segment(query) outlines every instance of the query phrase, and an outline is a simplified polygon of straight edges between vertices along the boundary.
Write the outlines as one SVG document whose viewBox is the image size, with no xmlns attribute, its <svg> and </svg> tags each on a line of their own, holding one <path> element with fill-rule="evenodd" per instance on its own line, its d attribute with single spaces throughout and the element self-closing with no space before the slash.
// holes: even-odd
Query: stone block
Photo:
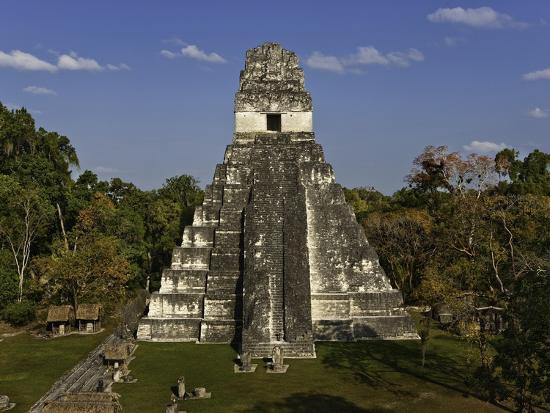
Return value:
<svg viewBox="0 0 550 413">
<path fill-rule="evenodd" d="M 148 316 L 153 317 L 181 317 L 185 316 L 190 317 L 201 317 L 203 313 L 203 301 L 204 294 L 200 293 L 153 293 L 151 297 Z"/>
<path fill-rule="evenodd" d="M 207 343 L 231 343 L 240 337 L 241 326 L 238 320 L 202 320 L 200 328 L 200 341 Z"/>
<path fill-rule="evenodd" d="M 313 325 L 314 337 L 316 341 L 353 341 L 354 338 L 351 319 L 343 320 L 330 320 L 327 319 L 323 320 L 314 320 Z"/>
<path fill-rule="evenodd" d="M 352 328 L 355 340 L 368 339 L 418 339 L 418 335 L 413 321 L 407 313 L 405 311 L 400 315 L 386 316 L 374 316 L 353 318 Z"/>
<path fill-rule="evenodd" d="M 182 242 L 182 247 L 212 247 L 214 239 L 214 228 L 210 227 L 190 226 L 186 226 L 184 232 Z"/>
</svg>

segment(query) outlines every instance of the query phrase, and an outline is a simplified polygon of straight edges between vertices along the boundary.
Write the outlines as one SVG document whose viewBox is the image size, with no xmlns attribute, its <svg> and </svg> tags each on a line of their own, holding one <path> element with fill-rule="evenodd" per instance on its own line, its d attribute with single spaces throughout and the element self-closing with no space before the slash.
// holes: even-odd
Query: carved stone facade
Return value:
<svg viewBox="0 0 550 413">
<path fill-rule="evenodd" d="M 341 186 L 336 184 L 332 167 L 325 162 L 322 148 L 315 141 L 311 126 L 311 97 L 304 87 L 304 77 L 295 54 L 273 43 L 267 43 L 247 52 L 245 69 L 241 72 L 240 87 L 235 99 L 236 124 L 233 143 L 227 147 L 223 163 L 217 165 L 212 184 L 207 186 L 203 206 L 196 208 L 193 225 L 185 228 L 181 246 L 174 249 L 171 268 L 164 271 L 160 291 L 152 295 L 148 315 L 139 323 L 138 338 L 142 340 L 171 341 L 232 342 L 254 357 L 268 357 L 278 345 L 287 357 L 315 357 L 314 340 L 400 339 L 417 337 L 413 322 L 403 309 L 401 292 L 392 288 L 350 206 L 346 203 Z M 251 115 L 254 122 L 243 123 L 242 118 Z M 288 121 L 294 116 L 301 121 Z"/>
</svg>

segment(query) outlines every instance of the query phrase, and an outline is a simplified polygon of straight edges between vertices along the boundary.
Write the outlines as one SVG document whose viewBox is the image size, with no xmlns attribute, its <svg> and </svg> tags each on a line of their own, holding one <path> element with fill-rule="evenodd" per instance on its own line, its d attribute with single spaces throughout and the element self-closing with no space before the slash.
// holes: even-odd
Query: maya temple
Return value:
<svg viewBox="0 0 550 413">
<path fill-rule="evenodd" d="M 163 272 L 160 291 L 152 294 L 147 316 L 141 320 L 137 339 L 159 341 L 188 341 L 210 343 L 234 343 L 241 352 L 248 352 L 254 357 L 270 357 L 274 346 L 279 346 L 287 357 L 315 357 L 315 341 L 352 341 L 366 339 L 405 339 L 418 337 L 412 320 L 404 309 L 401 292 L 393 289 L 351 208 L 345 201 L 342 187 L 336 183 L 332 166 L 325 161 L 322 147 L 315 140 L 312 122 L 312 100 L 304 85 L 304 76 L 296 55 L 275 43 L 266 43 L 247 52 L 245 66 L 240 75 L 240 86 L 235 98 L 235 125 L 233 141 L 226 149 L 223 163 L 217 165 L 212 184 L 206 187 L 203 205 L 195 210 L 193 225 L 185 228 L 181 246 L 174 248 L 171 267 Z"/>
</svg>

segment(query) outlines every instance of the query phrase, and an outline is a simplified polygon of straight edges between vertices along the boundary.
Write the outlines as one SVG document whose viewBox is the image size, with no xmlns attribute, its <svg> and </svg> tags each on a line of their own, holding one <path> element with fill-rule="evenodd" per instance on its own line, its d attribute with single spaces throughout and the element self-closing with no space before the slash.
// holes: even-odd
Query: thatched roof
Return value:
<svg viewBox="0 0 550 413">
<path fill-rule="evenodd" d="M 71 305 L 63 305 L 61 306 L 50 306 L 48 312 L 47 322 L 66 322 L 70 320 L 74 319 L 74 311 Z"/>
<path fill-rule="evenodd" d="M 131 343 L 118 343 L 116 344 L 112 344 L 105 346 L 103 354 L 105 360 L 125 360 L 129 356 L 131 349 Z"/>
<path fill-rule="evenodd" d="M 99 320 L 100 314 L 102 307 L 100 304 L 79 304 L 76 314 L 76 318 L 80 320 Z"/>
<path fill-rule="evenodd" d="M 122 407 L 118 401 L 119 395 L 115 393 L 83 392 L 81 393 L 67 393 L 62 395 L 54 401 L 46 404 L 43 409 L 43 413 L 117 413 L 122 412 Z"/>
</svg>

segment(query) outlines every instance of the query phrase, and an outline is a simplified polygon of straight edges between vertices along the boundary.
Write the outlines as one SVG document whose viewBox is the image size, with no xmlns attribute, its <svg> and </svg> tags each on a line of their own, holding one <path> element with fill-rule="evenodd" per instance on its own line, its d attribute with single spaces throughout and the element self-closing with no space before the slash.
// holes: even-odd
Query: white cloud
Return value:
<svg viewBox="0 0 550 413">
<path fill-rule="evenodd" d="M 41 95 L 57 95 L 57 93 L 53 90 L 44 87 L 32 86 L 28 86 L 23 89 L 23 91 L 34 94 Z"/>
<path fill-rule="evenodd" d="M 109 64 L 105 66 L 100 65 L 95 59 L 80 57 L 74 52 L 67 54 L 60 54 L 54 50 L 49 50 L 50 53 L 54 54 L 58 57 L 56 65 L 43 60 L 31 54 L 17 50 L 14 51 L 7 53 L 0 51 L 0 67 L 6 67 L 19 70 L 36 71 L 47 71 L 53 73 L 59 70 L 66 70 L 75 71 L 79 70 L 90 71 L 97 71 L 108 70 L 113 71 L 130 70 L 129 65 L 122 63 L 117 65 Z"/>
<path fill-rule="evenodd" d="M 168 50 L 164 49 L 160 51 L 161 56 L 162 56 L 169 59 L 173 59 L 179 56 L 178 55 L 178 54 Z"/>
<path fill-rule="evenodd" d="M 533 118 L 539 119 L 548 118 L 550 115 L 550 113 L 546 110 L 542 109 L 538 107 L 535 107 L 535 108 L 528 112 L 528 115 Z"/>
<path fill-rule="evenodd" d="M 497 152 L 509 146 L 504 143 L 498 143 L 487 141 L 483 141 L 473 140 L 471 143 L 463 146 L 463 149 L 468 150 L 466 151 L 485 153 L 490 153 Z"/>
<path fill-rule="evenodd" d="M 419 50 L 415 49 L 410 49 L 406 52 L 392 52 L 388 53 L 387 58 L 390 62 L 399 66 L 404 67 L 408 67 L 412 61 L 420 62 L 424 60 L 424 56 Z"/>
<path fill-rule="evenodd" d="M 526 80 L 542 80 L 540 79 L 550 80 L 550 68 L 540 70 L 527 73 L 523 75 L 523 79 Z"/>
<path fill-rule="evenodd" d="M 315 52 L 306 59 L 306 64 L 310 67 L 314 69 L 324 70 L 336 72 L 340 72 L 340 73 L 344 71 L 344 66 L 337 57 L 333 56 L 324 55 L 319 52 Z"/>
<path fill-rule="evenodd" d="M 389 59 L 381 54 L 377 49 L 371 46 L 366 47 L 358 47 L 356 53 L 350 56 L 350 58 L 346 59 L 346 64 L 350 65 L 355 64 L 361 64 L 365 65 L 372 64 L 378 64 L 385 65 L 390 63 Z"/>
<path fill-rule="evenodd" d="M 59 56 L 57 65 L 59 69 L 69 70 L 76 71 L 74 70 L 96 71 L 100 71 L 104 69 L 96 60 L 89 58 L 79 57 L 76 53 L 72 52 L 69 54 L 63 54 Z"/>
<path fill-rule="evenodd" d="M 384 54 L 371 45 L 366 47 L 358 47 L 356 52 L 345 57 L 340 57 L 325 55 L 320 52 L 313 52 L 306 60 L 306 64 L 310 67 L 314 69 L 326 70 L 340 73 L 345 71 L 354 73 L 363 72 L 358 66 L 376 65 L 408 67 L 413 62 L 419 62 L 424 60 L 424 54 L 417 49 L 411 48 L 405 51 L 395 51 Z"/>
<path fill-rule="evenodd" d="M 122 63 L 118 65 L 108 64 L 107 63 L 106 68 L 111 71 L 132 70 L 131 69 L 129 65 Z"/>
<path fill-rule="evenodd" d="M 42 60 L 31 54 L 23 52 L 19 50 L 14 50 L 9 53 L 0 52 L 0 67 L 7 67 L 19 70 L 34 71 L 42 71 L 55 72 L 58 68 L 52 64 Z"/>
<path fill-rule="evenodd" d="M 181 52 L 184 57 L 187 57 L 195 60 L 208 62 L 211 63 L 226 63 L 226 60 L 221 56 L 215 52 L 207 53 L 200 49 L 195 45 L 187 45 L 181 49 Z"/>
<path fill-rule="evenodd" d="M 435 23 L 448 23 L 463 24 L 472 27 L 478 28 L 501 29 L 509 28 L 520 29 L 528 27 L 527 23 L 521 22 L 506 14 L 498 12 L 490 7 L 470 8 L 465 9 L 461 7 L 453 8 L 440 8 L 427 16 L 428 20 Z"/>
<path fill-rule="evenodd" d="M 187 44 L 182 40 L 178 38 L 174 38 L 162 41 L 166 43 L 171 43 L 184 46 L 178 51 L 172 51 L 164 49 L 160 51 L 160 55 L 168 59 L 174 59 L 180 57 L 185 57 L 200 61 L 211 63 L 226 63 L 226 59 L 217 53 L 214 52 L 208 53 L 200 49 L 195 45 Z"/>
</svg>

